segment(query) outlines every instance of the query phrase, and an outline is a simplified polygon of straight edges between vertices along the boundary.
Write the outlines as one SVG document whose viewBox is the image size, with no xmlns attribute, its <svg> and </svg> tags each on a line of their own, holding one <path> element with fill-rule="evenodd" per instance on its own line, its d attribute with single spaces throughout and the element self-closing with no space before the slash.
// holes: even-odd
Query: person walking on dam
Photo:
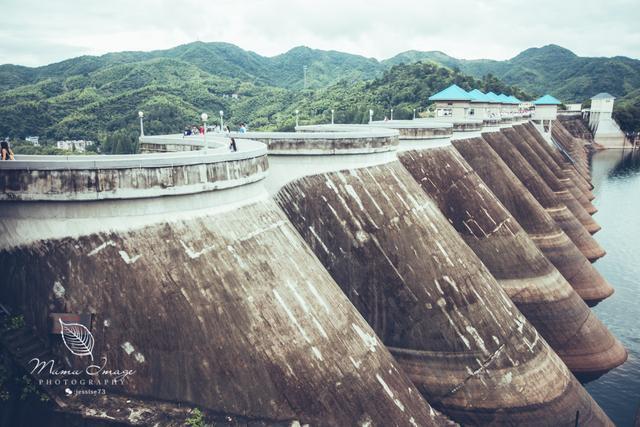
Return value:
<svg viewBox="0 0 640 427">
<path fill-rule="evenodd" d="M 0 144 L 0 155 L 1 160 L 14 160 L 14 155 L 9 145 L 9 144 L 8 140 L 4 139 Z"/>
</svg>

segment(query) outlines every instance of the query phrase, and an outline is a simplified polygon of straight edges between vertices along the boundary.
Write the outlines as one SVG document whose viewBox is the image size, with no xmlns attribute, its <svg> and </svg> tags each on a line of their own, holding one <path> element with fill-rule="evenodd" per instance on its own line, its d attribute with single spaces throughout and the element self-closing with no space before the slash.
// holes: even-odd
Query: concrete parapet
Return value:
<svg viewBox="0 0 640 427">
<path fill-rule="evenodd" d="M 136 155 L 104 156 L 16 156 L 17 161 L 0 163 L 0 206 L 4 212 L 0 224 L 0 248 L 28 243 L 35 240 L 79 236 L 102 230 L 126 229 L 157 221 L 188 216 L 197 211 L 233 208 L 266 196 L 266 192 L 259 182 L 266 176 L 268 166 L 266 145 L 255 141 L 246 143 L 243 150 L 235 153 L 210 151 Z"/>
</svg>

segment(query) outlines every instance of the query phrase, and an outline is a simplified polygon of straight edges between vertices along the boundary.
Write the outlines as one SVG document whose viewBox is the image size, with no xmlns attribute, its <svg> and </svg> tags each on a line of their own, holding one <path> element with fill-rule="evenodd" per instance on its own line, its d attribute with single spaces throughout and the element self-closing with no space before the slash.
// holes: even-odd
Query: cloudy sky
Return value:
<svg viewBox="0 0 640 427">
<path fill-rule="evenodd" d="M 163 49 L 194 41 L 226 41 L 267 56 L 278 54 L 298 45 L 343 51 L 383 59 L 406 50 L 440 50 L 455 57 L 506 59 L 529 47 L 555 43 L 570 49 L 582 56 L 627 56 L 640 59 L 640 0 L 397 0 L 393 1 L 361 0 L 180 0 L 0 0 L 0 62 L 37 66 L 84 54 L 97 55 L 113 51 Z"/>
</svg>

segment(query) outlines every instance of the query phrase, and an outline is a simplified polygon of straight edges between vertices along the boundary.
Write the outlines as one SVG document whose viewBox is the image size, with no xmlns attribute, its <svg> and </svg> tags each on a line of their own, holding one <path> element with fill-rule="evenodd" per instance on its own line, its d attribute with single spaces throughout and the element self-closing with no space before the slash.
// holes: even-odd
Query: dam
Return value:
<svg viewBox="0 0 640 427">
<path fill-rule="evenodd" d="M 215 134 L 204 140 L 171 135 L 140 137 L 143 154 L 124 156 L 21 156 L 0 170 L 2 217 L 0 255 L 7 272 L 0 281 L 0 301 L 10 316 L 22 315 L 24 328 L 6 333 L 2 338 L 19 365 L 29 368 L 29 359 L 43 352 L 67 367 L 82 368 L 88 359 L 72 354 L 52 331 L 51 319 L 62 315 L 79 317 L 95 339 L 91 357 L 104 357 L 110 367 L 136 372 L 108 389 L 108 396 L 97 400 L 65 395 L 64 387 L 45 388 L 60 409 L 93 420 L 114 420 L 131 425 L 182 423 L 196 407 L 218 423 L 268 425 L 576 425 L 613 425 L 575 376 L 600 376 L 625 362 L 628 352 L 589 308 L 611 296 L 613 288 L 590 263 L 606 255 L 590 233 L 596 232 L 589 171 L 583 163 L 576 138 L 565 128 L 553 128 L 554 146 L 522 117 L 501 123 L 466 120 L 424 120 L 302 127 L 295 133 L 260 132 L 232 133 L 239 151 L 228 152 L 228 139 Z"/>
</svg>

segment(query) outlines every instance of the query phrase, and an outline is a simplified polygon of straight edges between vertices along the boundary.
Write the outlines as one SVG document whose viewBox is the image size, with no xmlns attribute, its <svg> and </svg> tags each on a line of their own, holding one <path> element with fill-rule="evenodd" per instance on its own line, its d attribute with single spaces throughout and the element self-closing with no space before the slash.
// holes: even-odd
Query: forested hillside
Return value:
<svg viewBox="0 0 640 427">
<path fill-rule="evenodd" d="M 621 98 L 616 105 L 616 116 L 626 130 L 640 129 L 640 61 L 627 58 L 582 58 L 558 46 L 529 49 L 509 61 L 459 60 L 440 52 L 409 51 L 384 61 L 333 51 L 323 51 L 300 47 L 274 57 L 265 57 L 230 44 L 196 42 L 161 51 L 111 53 L 98 57 L 84 56 L 37 68 L 8 65 L 0 65 L 0 136 L 22 138 L 28 135 L 38 135 L 47 140 L 78 138 L 104 141 L 116 134 L 135 140 L 138 110 L 145 111 L 145 126 L 149 133 L 179 132 L 186 125 L 194 124 L 203 110 L 216 118 L 219 110 L 225 110 L 225 118 L 233 124 L 245 121 L 254 129 L 292 129 L 296 108 L 302 121 L 328 121 L 331 109 L 335 109 L 338 122 L 366 121 L 371 107 L 381 119 L 393 107 L 395 117 L 411 117 L 414 108 L 419 111 L 427 108 L 428 96 L 454 82 L 467 89 L 474 87 L 512 94 L 523 99 L 549 92 L 565 101 L 583 101 L 598 92 L 606 91 Z M 305 90 L 303 66 L 307 67 L 307 85 Z"/>
</svg>

